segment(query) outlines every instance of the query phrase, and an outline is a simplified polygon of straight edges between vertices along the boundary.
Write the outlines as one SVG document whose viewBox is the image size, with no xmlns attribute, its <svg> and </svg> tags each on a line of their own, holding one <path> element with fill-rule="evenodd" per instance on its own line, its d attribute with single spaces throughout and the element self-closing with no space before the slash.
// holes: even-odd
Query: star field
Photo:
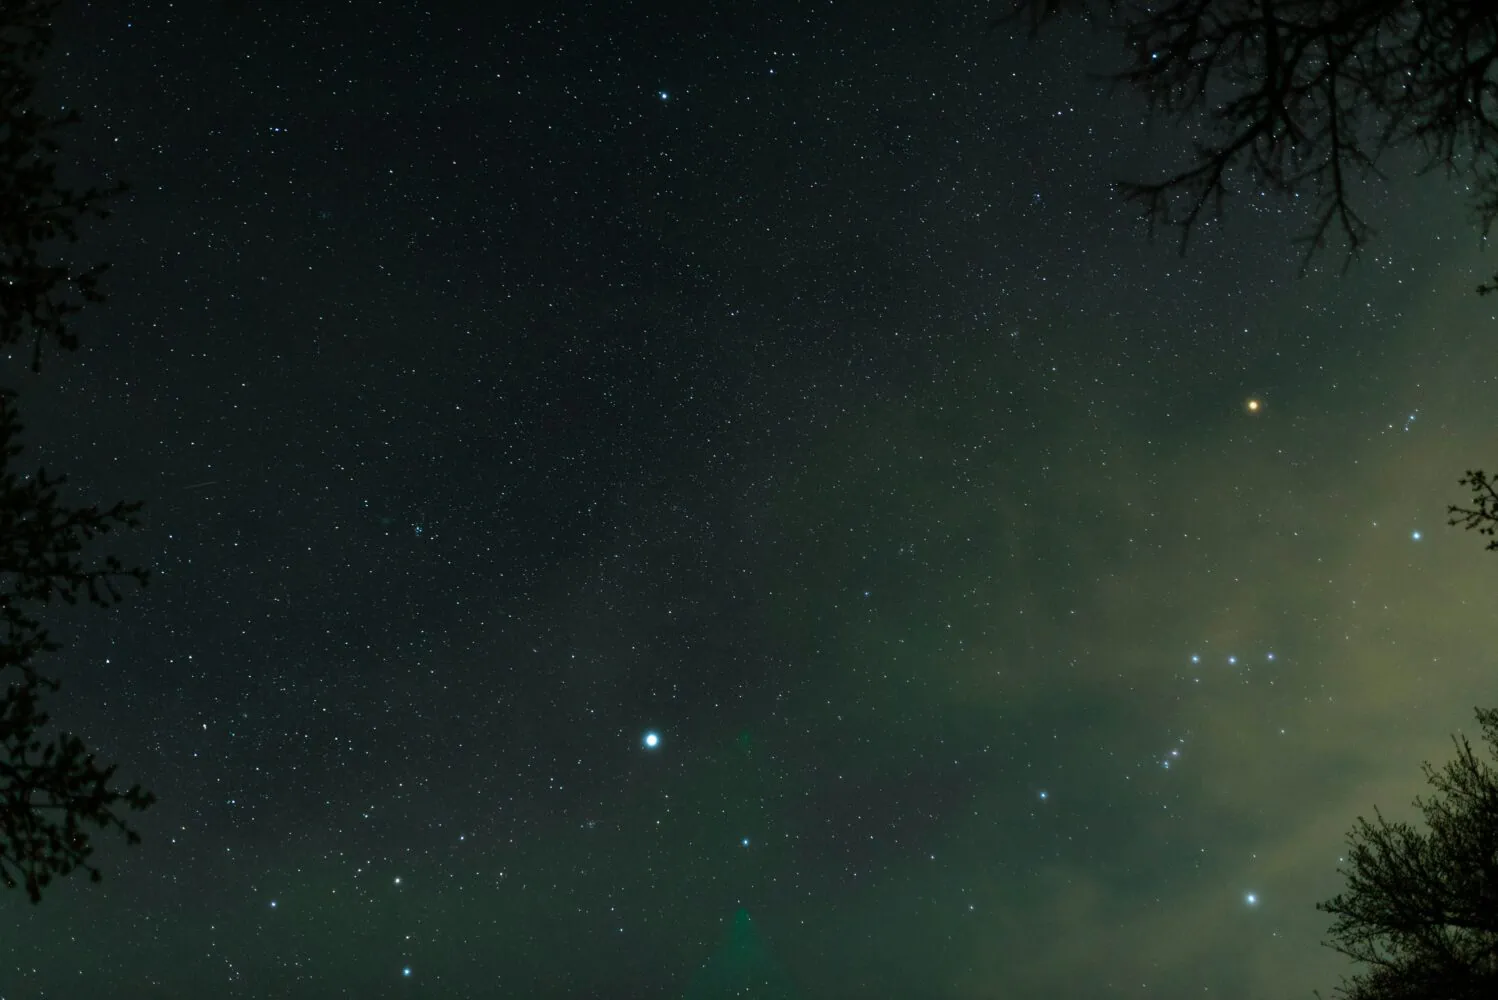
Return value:
<svg viewBox="0 0 1498 1000">
<path fill-rule="evenodd" d="M 108 614 L 60 616 L 56 716 L 159 795 L 136 848 L 102 848 L 103 884 L 60 884 L 39 908 L 12 893 L 13 928 L 0 948 L 16 996 L 201 997 L 1255 997 L 1332 988 L 1343 964 L 1319 945 L 1347 829 L 1375 804 L 1398 819 L 1475 705 L 1487 703 L 1491 556 L 1442 522 L 1498 411 L 1488 378 L 1493 303 L 1469 292 L 1486 273 L 1457 191 L 1401 177 L 1374 198 L 1380 244 L 1345 273 L 1334 258 L 1298 279 L 1297 206 L 1247 197 L 1181 255 L 1147 236 L 1110 182 L 1163 169 L 1170 130 L 1142 128 L 1143 107 L 1087 78 L 1117 56 L 1105 39 L 1065 25 L 1037 40 L 983 33 L 988 7 L 754 4 L 728 11 L 595 6 L 217 2 L 175 6 L 69 0 L 43 96 L 85 113 L 64 149 L 78 175 L 131 181 L 114 217 L 86 233 L 80 252 L 112 261 L 108 301 L 76 322 L 85 349 L 21 388 L 30 446 L 89 499 L 144 498 L 149 524 L 111 547 L 156 569 L 151 589 Z"/>
</svg>

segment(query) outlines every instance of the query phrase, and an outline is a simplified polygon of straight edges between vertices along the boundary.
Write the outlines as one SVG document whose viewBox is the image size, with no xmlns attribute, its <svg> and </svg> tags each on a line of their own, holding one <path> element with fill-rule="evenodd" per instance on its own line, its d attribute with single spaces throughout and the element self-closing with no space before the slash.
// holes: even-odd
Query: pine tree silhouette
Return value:
<svg viewBox="0 0 1498 1000">
<path fill-rule="evenodd" d="M 84 563 L 87 544 L 114 529 L 138 525 L 139 502 L 74 508 L 63 505 L 58 491 L 66 477 L 19 471 L 21 425 L 14 391 L 0 388 L 0 684 L 0 880 L 9 888 L 23 886 L 34 903 L 52 879 L 83 868 L 97 882 L 102 874 L 90 862 L 93 829 L 117 829 L 132 844 L 141 840 L 119 815 L 121 808 L 146 809 L 156 798 L 137 784 L 123 791 L 109 787 L 116 768 L 101 766 L 76 735 L 53 732 L 40 700 L 61 685 L 38 670 L 37 658 L 61 648 L 40 625 L 35 608 L 54 600 L 108 607 L 122 598 L 118 585 L 127 579 L 144 586 L 149 574 L 109 556 L 96 566 Z M 45 344 L 72 351 L 78 343 L 67 323 L 84 305 L 105 300 L 98 286 L 105 264 L 78 270 L 60 256 L 63 245 L 77 242 L 80 221 L 107 215 L 106 201 L 124 188 L 72 190 L 57 183 L 58 131 L 79 119 L 75 112 L 47 115 L 31 106 L 39 68 L 50 45 L 57 0 L 0 0 L 0 350 L 30 341 L 31 369 L 39 372 Z"/>
</svg>

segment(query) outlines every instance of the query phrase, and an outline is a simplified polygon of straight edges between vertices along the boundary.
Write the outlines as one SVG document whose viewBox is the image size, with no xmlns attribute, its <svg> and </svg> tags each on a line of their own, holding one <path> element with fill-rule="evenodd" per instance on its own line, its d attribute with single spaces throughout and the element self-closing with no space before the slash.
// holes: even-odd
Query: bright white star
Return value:
<svg viewBox="0 0 1498 1000">
<path fill-rule="evenodd" d="M 642 741 L 644 746 L 651 749 L 657 748 L 660 743 L 660 737 L 658 733 L 654 731 L 649 731 L 645 733 Z"/>
</svg>

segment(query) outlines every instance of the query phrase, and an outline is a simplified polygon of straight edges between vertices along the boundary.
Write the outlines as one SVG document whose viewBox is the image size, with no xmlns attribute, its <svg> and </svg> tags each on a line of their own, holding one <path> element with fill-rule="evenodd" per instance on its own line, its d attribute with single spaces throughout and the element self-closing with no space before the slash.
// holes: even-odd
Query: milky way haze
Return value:
<svg viewBox="0 0 1498 1000">
<path fill-rule="evenodd" d="M 671 14 L 626 5 L 333 3 L 64 4 L 46 97 L 84 110 L 64 155 L 78 177 L 131 180 L 133 192 L 81 247 L 112 262 L 109 301 L 77 322 L 86 348 L 22 387 L 31 445 L 88 496 L 145 498 L 150 525 L 115 548 L 156 568 L 152 588 L 113 614 L 69 617 L 56 713 L 162 799 L 140 822 L 143 846 L 102 850 L 103 884 L 63 883 L 34 909 L 17 893 L 1 952 L 17 997 L 628 997 L 973 998 L 1305 996 L 1334 987 L 1343 960 L 1321 946 L 1346 831 L 1376 805 L 1397 819 L 1491 691 L 1493 556 L 1444 521 L 1463 469 L 1491 464 L 1493 302 L 1470 292 L 1489 272 L 1457 191 L 1398 177 L 1368 207 L 1381 236 L 1344 276 L 1335 254 L 1297 280 L 1299 214 L 1274 199 L 1243 199 L 1183 257 L 1146 237 L 1109 185 L 1176 156 L 1173 135 L 1085 77 L 1115 58 L 1107 42 L 1064 27 L 1035 41 L 982 33 L 987 7 L 763 3 Z"/>
</svg>

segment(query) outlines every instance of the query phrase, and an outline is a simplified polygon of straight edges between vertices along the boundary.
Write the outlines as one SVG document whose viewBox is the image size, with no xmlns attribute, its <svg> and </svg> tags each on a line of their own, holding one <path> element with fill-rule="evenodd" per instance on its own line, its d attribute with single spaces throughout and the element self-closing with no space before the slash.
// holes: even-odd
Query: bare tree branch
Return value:
<svg viewBox="0 0 1498 1000">
<path fill-rule="evenodd" d="M 1479 534 L 1495 538 L 1486 545 L 1487 550 L 1498 550 L 1498 517 L 1498 482 L 1481 470 L 1469 470 L 1458 484 L 1470 487 L 1473 494 L 1474 507 L 1468 508 L 1452 505 L 1448 507 L 1449 525 L 1462 527 L 1466 530 L 1476 530 Z"/>
<path fill-rule="evenodd" d="M 1439 168 L 1471 188 L 1474 216 L 1484 235 L 1498 217 L 1498 7 L 1451 0 L 1174 0 L 1161 4 L 1089 3 L 1084 0 L 1019 0 L 990 25 L 1025 23 L 1035 30 L 1062 13 L 1080 13 L 1109 25 L 1124 41 L 1132 62 L 1112 78 L 1144 94 L 1153 113 L 1201 128 L 1189 166 L 1159 180 L 1121 182 L 1122 196 L 1140 205 L 1152 232 L 1162 226 L 1177 229 L 1183 254 L 1194 229 L 1205 219 L 1220 219 L 1228 196 L 1243 190 L 1309 198 L 1312 222 L 1304 238 L 1304 266 L 1337 235 L 1345 242 L 1349 263 L 1375 232 L 1353 204 L 1363 181 L 1383 179 L 1379 163 L 1392 151 L 1409 148 L 1421 154 L 1423 172 Z"/>
</svg>

